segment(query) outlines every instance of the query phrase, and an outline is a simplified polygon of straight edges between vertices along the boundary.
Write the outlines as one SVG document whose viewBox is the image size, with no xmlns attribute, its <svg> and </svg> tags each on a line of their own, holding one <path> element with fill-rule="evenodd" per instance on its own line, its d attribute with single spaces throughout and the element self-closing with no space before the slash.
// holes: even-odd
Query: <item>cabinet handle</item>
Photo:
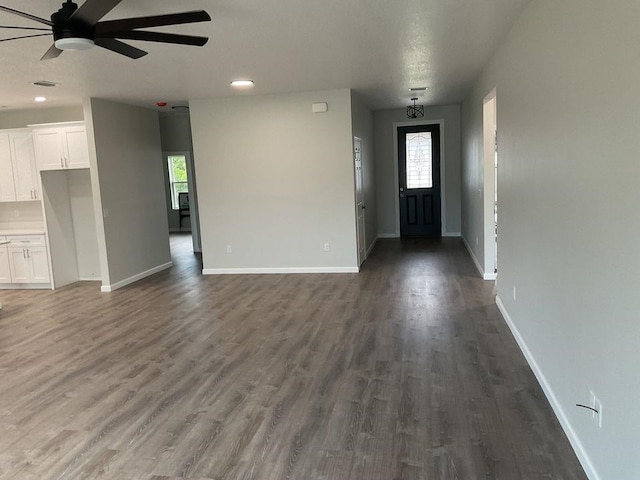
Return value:
<svg viewBox="0 0 640 480">
<path fill-rule="evenodd" d="M 62 168 L 64 168 L 63 159 L 63 157 L 60 157 L 61 167 Z"/>
<path fill-rule="evenodd" d="M 23 249 L 23 258 L 27 259 L 26 258 L 26 251 L 27 250 Z"/>
<path fill-rule="evenodd" d="M 30 253 L 29 249 L 26 249 L 27 254 L 27 258 L 30 258 Z"/>
<path fill-rule="evenodd" d="M 65 163 L 65 167 L 68 168 L 69 162 L 68 158 L 66 157 L 64 157 Z"/>
</svg>

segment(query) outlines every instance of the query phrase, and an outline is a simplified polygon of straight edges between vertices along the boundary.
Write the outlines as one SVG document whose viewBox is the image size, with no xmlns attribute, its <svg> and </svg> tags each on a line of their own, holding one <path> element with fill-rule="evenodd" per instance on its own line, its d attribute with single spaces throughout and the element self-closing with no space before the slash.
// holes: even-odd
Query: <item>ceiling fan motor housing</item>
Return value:
<svg viewBox="0 0 640 480">
<path fill-rule="evenodd" d="M 92 40 L 93 38 L 93 28 L 85 25 L 81 22 L 68 21 L 70 18 L 78 8 L 77 4 L 71 1 L 64 2 L 61 9 L 51 15 L 51 20 L 53 24 L 53 33 L 55 41 L 71 38 L 80 38 Z"/>
</svg>

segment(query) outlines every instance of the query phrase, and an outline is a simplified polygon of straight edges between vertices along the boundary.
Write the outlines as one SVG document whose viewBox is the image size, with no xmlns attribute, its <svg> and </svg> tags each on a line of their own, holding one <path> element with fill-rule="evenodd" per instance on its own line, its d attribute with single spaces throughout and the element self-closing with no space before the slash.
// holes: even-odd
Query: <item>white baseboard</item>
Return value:
<svg viewBox="0 0 640 480">
<path fill-rule="evenodd" d="M 462 235 L 462 240 L 474 263 L 481 276 L 484 280 L 491 281 L 495 281 L 497 278 L 497 274 L 494 272 L 485 272 L 475 254 L 465 238 Z"/>
<path fill-rule="evenodd" d="M 142 279 L 154 274 L 172 267 L 173 263 L 168 261 L 167 263 L 160 265 L 117 282 L 110 285 L 102 285 L 101 292 L 108 293 Z"/>
<path fill-rule="evenodd" d="M 41 284 L 34 284 L 28 283 L 30 284 L 0 284 L 0 290 L 53 290 L 51 283 Z"/>
<path fill-rule="evenodd" d="M 400 238 L 400 235 L 396 233 L 379 233 L 377 236 L 378 239 L 395 238 Z M 460 237 L 462 236 L 461 232 L 444 232 L 440 235 L 443 237 Z"/>
<path fill-rule="evenodd" d="M 509 327 L 524 356 L 542 388 L 574 450 L 587 476 L 591 480 L 601 480 L 583 445 L 568 419 L 563 409 L 545 376 L 509 314 L 499 296 L 496 296 L 496 303 L 505 321 Z"/>
<path fill-rule="evenodd" d="M 485 274 L 484 270 L 481 265 L 471 247 L 468 243 L 465 237 L 463 236 L 462 238 L 463 242 L 473 261 L 476 267 L 483 279 L 484 279 Z"/>
<path fill-rule="evenodd" d="M 284 268 L 210 268 L 201 270 L 203 275 L 228 275 L 251 274 L 298 274 L 321 273 L 358 273 L 359 271 L 358 267 L 286 267 Z"/>
</svg>

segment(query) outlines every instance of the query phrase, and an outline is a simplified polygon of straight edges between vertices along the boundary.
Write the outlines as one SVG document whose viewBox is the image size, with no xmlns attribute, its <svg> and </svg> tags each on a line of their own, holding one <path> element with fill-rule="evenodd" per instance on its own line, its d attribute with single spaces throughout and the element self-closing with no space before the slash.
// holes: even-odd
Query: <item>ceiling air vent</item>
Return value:
<svg viewBox="0 0 640 480">
<path fill-rule="evenodd" d="M 33 83 L 33 84 L 37 86 L 48 87 L 54 87 L 60 84 L 53 82 L 45 80 L 40 80 L 42 81 L 37 81 Z"/>
</svg>

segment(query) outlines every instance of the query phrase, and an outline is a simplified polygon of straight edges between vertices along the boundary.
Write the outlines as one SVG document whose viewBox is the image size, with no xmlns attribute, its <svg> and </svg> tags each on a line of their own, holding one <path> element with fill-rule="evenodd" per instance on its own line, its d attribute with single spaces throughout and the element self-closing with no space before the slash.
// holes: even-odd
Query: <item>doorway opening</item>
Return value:
<svg viewBox="0 0 640 480">
<path fill-rule="evenodd" d="M 171 235 L 189 236 L 191 240 L 192 252 L 200 252 L 200 243 L 197 200 L 194 178 L 194 168 L 190 152 L 185 151 L 181 152 L 164 152 L 164 164 L 166 173 L 167 199 L 169 230 Z"/>
<path fill-rule="evenodd" d="M 440 125 L 436 124 L 426 125 L 402 126 L 397 128 L 398 189 L 399 207 L 399 225 L 400 237 L 440 236 L 442 232 L 441 194 L 440 145 Z"/>
<path fill-rule="evenodd" d="M 483 107 L 483 148 L 484 160 L 483 164 L 484 184 L 484 197 L 483 201 L 484 217 L 484 230 L 483 234 L 484 244 L 484 279 L 489 280 L 496 280 L 498 270 L 498 142 L 496 89 L 494 89 L 485 97 Z"/>
</svg>

